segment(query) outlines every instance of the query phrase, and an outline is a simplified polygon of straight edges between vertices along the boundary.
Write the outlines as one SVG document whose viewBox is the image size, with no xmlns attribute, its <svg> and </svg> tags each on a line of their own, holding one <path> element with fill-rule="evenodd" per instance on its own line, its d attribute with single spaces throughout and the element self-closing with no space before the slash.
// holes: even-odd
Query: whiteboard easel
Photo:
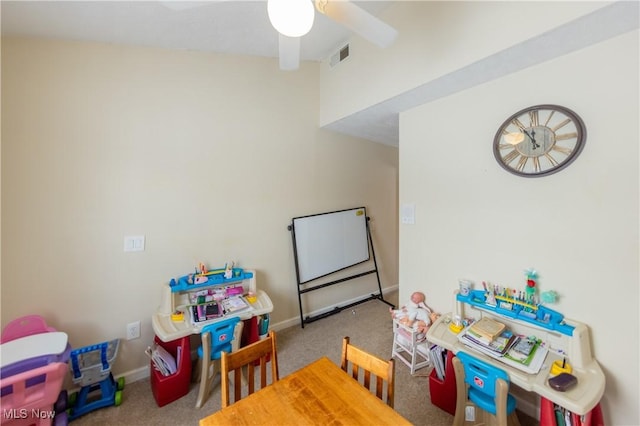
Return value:
<svg viewBox="0 0 640 426">
<path fill-rule="evenodd" d="M 369 225 L 365 207 L 348 209 L 293 218 L 287 229 L 291 231 L 295 264 L 301 324 L 302 329 L 305 323 L 309 323 L 370 300 L 378 299 L 395 309 L 394 305 L 384 300 Z M 364 276 L 376 273 L 378 285 L 378 293 L 344 306 L 337 306 L 333 310 L 314 316 L 305 316 L 303 312 L 301 295 L 306 293 Z M 374 269 L 325 283 L 302 289 L 302 285 L 370 260 L 373 259 Z"/>
</svg>

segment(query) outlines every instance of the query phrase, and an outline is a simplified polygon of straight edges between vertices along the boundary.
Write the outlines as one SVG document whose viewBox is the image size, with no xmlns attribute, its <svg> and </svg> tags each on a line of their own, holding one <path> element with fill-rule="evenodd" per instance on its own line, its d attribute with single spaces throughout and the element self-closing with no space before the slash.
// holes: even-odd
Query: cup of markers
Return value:
<svg viewBox="0 0 640 426">
<path fill-rule="evenodd" d="M 570 364 L 566 362 L 566 358 L 561 359 L 563 360 L 555 360 L 551 366 L 551 370 L 550 371 L 551 375 L 558 375 L 562 373 L 572 373 L 572 368 Z"/>
</svg>

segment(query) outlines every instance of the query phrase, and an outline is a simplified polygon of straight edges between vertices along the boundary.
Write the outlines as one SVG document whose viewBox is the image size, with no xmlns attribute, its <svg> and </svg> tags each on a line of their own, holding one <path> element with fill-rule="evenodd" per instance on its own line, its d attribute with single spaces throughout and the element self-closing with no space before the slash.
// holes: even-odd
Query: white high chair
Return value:
<svg viewBox="0 0 640 426">
<path fill-rule="evenodd" d="M 431 365 L 428 343 L 425 333 L 420 333 L 416 331 L 411 327 L 400 323 L 397 319 L 393 319 L 393 328 L 394 336 L 392 352 L 392 358 L 395 357 L 408 366 L 412 375 L 419 369 Z"/>
</svg>

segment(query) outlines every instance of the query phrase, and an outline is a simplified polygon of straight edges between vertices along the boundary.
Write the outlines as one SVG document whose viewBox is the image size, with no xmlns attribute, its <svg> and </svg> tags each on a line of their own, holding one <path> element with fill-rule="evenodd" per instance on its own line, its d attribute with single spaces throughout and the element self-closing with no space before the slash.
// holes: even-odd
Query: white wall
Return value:
<svg viewBox="0 0 640 426">
<path fill-rule="evenodd" d="M 356 36 L 350 40 L 350 58 L 334 67 L 329 66 L 329 61 L 323 62 L 320 71 L 321 96 L 320 101 L 320 124 L 323 126 L 396 96 L 536 36 L 603 7 L 612 2 L 588 1 L 555 1 L 551 2 L 523 1 L 396 1 L 380 15 L 383 20 L 399 30 L 398 38 L 390 47 L 383 49 Z"/>
<path fill-rule="evenodd" d="M 96 44 L 15 39 L 2 39 L 2 325 L 19 316 L 34 313 L 43 315 L 53 326 L 68 333 L 74 348 L 124 336 L 127 322 L 142 321 L 142 339 L 122 342 L 114 373 L 118 374 L 149 365 L 144 350 L 153 338 L 150 319 L 160 302 L 160 287 L 170 279 L 191 272 L 200 261 L 217 268 L 229 261 L 257 271 L 257 285 L 269 294 L 275 306 L 271 324 L 297 325 L 299 313 L 289 224 L 292 217 L 364 205 L 372 218 L 378 263 L 384 288 L 398 285 L 397 149 L 317 129 L 318 64 L 304 64 L 298 72 L 282 73 L 275 59 L 255 58 Z M 374 275 L 329 288 L 305 299 L 306 313 L 377 290 Z M 123 236 L 145 234 L 146 250 L 140 253 L 123 253 Z"/>
<path fill-rule="evenodd" d="M 588 324 L 592 334 L 593 351 L 606 376 L 606 388 L 602 402 L 606 425 L 640 425 L 637 403 L 640 398 L 638 385 L 639 343 L 638 334 L 639 218 L 639 32 L 635 31 L 594 46 L 422 106 L 400 115 L 400 203 L 416 203 L 416 225 L 400 225 L 400 296 L 402 301 L 418 288 L 426 292 L 430 306 L 441 312 L 451 312 L 453 291 L 459 278 L 469 278 L 480 284 L 482 280 L 515 288 L 525 286 L 524 270 L 533 266 L 539 273 L 539 291 L 556 290 L 561 298 L 553 307 L 568 317 Z M 585 149 L 577 160 L 565 170 L 545 178 L 527 179 L 509 174 L 498 165 L 492 154 L 492 141 L 497 128 L 509 116 L 521 108 L 544 103 L 564 105 L 576 111 L 585 121 L 588 133 Z"/>
</svg>

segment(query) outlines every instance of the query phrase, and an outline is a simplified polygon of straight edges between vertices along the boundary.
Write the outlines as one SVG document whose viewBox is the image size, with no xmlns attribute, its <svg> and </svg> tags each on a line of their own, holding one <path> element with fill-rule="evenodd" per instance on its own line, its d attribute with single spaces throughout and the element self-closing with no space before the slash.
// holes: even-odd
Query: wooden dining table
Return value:
<svg viewBox="0 0 640 426">
<path fill-rule="evenodd" d="M 221 410 L 200 420 L 200 426 L 225 425 L 401 425 L 412 424 L 327 358 L 323 357 L 299 370 Z"/>
</svg>

